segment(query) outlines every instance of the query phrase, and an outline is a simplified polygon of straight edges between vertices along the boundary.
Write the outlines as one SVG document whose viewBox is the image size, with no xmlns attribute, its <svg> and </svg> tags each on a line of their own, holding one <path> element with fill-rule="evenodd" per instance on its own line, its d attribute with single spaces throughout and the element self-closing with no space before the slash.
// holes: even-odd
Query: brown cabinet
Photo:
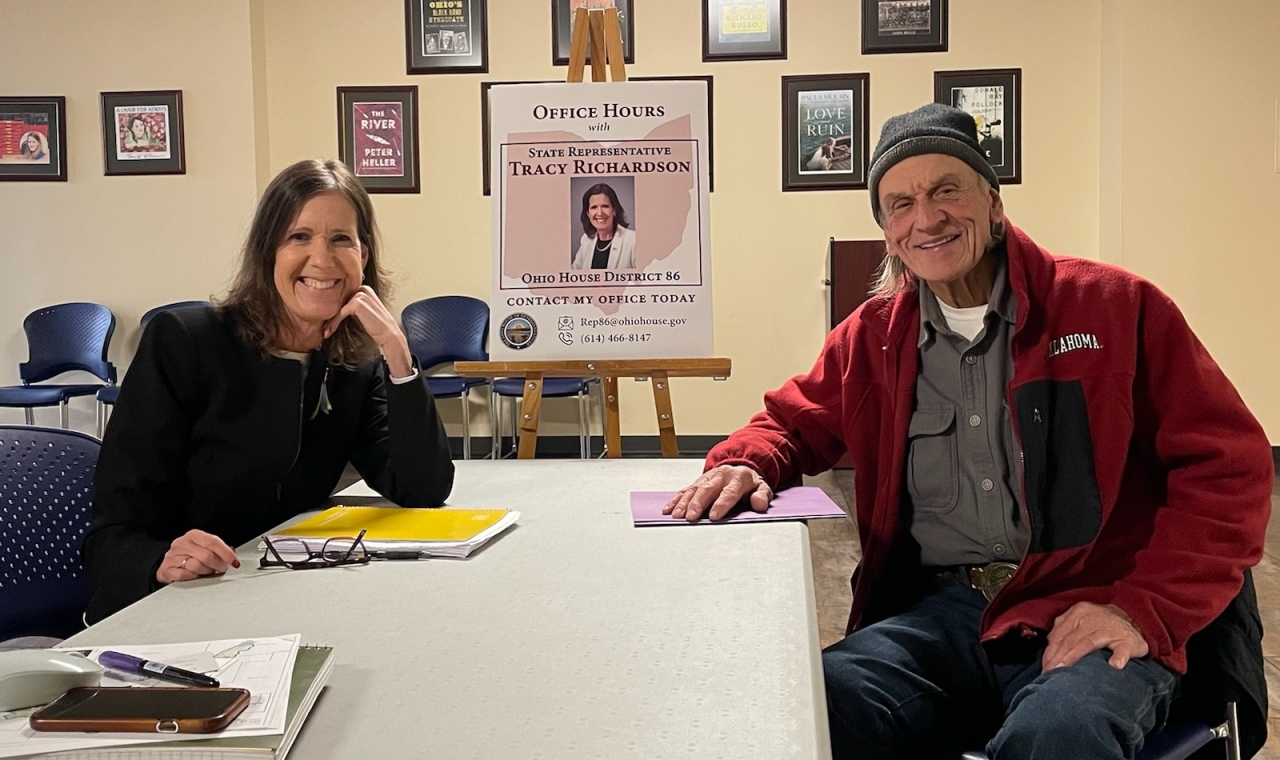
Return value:
<svg viewBox="0 0 1280 760">
<path fill-rule="evenodd" d="M 827 278 L 829 314 L 828 330 L 833 329 L 867 299 L 875 282 L 876 274 L 885 253 L 885 244 L 883 240 L 871 240 L 841 241 L 831 238 L 829 244 Z"/>
<path fill-rule="evenodd" d="M 828 264 L 828 330 L 832 329 L 869 298 L 876 279 L 876 272 L 884 256 L 885 244 L 883 240 L 838 241 L 833 238 L 829 241 Z M 846 453 L 835 465 L 835 469 L 848 469 L 852 466 Z"/>
</svg>

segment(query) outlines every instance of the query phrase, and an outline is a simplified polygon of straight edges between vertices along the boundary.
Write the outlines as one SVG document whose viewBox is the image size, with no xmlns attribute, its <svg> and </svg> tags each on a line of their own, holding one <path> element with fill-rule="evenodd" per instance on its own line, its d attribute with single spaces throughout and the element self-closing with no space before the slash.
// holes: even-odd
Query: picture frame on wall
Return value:
<svg viewBox="0 0 1280 760">
<path fill-rule="evenodd" d="M 67 182 L 67 161 L 66 100 L 64 96 L 22 96 L 18 97 L 0 97 L 0 181 L 34 181 Z"/>
<path fill-rule="evenodd" d="M 182 97 L 182 90 L 106 92 L 100 93 L 104 152 L 104 172 L 105 176 L 186 174 Z"/>
<path fill-rule="evenodd" d="M 866 189 L 869 151 L 869 73 L 846 73 L 842 74 L 782 76 L 782 191 Z"/>
<path fill-rule="evenodd" d="M 625 64 L 634 64 L 634 33 L 633 0 L 551 0 L 552 14 L 552 33 L 553 65 L 567 65 L 569 61 L 572 33 L 573 16 L 578 8 L 601 9 L 617 7 Z M 587 64 L 591 61 L 590 51 L 588 47 Z"/>
<path fill-rule="evenodd" d="M 934 102 L 957 107 L 974 116 L 980 144 L 1002 185 L 1021 184 L 1021 68 L 971 70 L 937 71 L 934 76 Z"/>
<path fill-rule="evenodd" d="M 876 54 L 942 52 L 948 51 L 948 0 L 862 0 L 862 54 Z"/>
<path fill-rule="evenodd" d="M 418 103 L 417 85 L 399 86 L 337 87 L 339 155 L 369 193 L 420 193 Z"/>
<path fill-rule="evenodd" d="M 702 0 L 702 61 L 707 62 L 776 59 L 787 59 L 787 17 L 786 0 Z"/>
<path fill-rule="evenodd" d="M 488 73 L 487 26 L 487 0 L 405 0 L 406 48 L 406 73 L 411 75 L 428 74 Z"/>
</svg>

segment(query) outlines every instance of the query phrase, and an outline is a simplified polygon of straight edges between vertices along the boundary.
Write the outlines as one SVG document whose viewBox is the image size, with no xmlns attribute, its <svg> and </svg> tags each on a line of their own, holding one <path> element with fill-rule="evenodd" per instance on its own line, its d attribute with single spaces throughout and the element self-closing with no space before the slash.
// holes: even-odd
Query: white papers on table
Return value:
<svg viewBox="0 0 1280 760">
<path fill-rule="evenodd" d="M 396 552 L 417 551 L 422 558 L 444 558 L 465 559 L 474 551 L 519 521 L 520 515 L 519 511 L 508 511 L 495 523 L 470 538 L 455 541 L 447 540 L 374 540 L 364 539 L 367 549 L 376 555 L 381 551 L 392 551 Z"/>
<path fill-rule="evenodd" d="M 250 704 L 226 730 L 215 734 L 163 734 L 36 732 L 29 727 L 29 717 L 38 707 L 0 714 L 0 758 L 20 757 L 32 754 L 178 740 L 272 735 L 284 733 L 293 669 L 300 641 L 300 633 L 286 636 L 155 645 L 115 645 L 95 647 L 62 647 L 62 651 L 80 652 L 96 661 L 102 651 L 115 651 L 207 674 L 219 680 L 222 687 L 247 689 L 250 694 Z M 107 687 L 174 686 L 172 683 L 107 669 L 100 685 Z"/>
</svg>

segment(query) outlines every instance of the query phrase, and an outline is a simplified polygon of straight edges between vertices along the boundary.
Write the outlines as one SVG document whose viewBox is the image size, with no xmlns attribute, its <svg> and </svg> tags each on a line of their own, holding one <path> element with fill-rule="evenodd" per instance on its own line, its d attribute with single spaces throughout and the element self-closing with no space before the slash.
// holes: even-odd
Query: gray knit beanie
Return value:
<svg viewBox="0 0 1280 760">
<path fill-rule="evenodd" d="M 973 117 L 960 109 L 937 103 L 930 103 L 908 113 L 891 117 L 885 122 L 878 143 L 872 156 L 868 183 L 873 214 L 877 224 L 881 224 L 881 212 L 877 188 L 882 177 L 892 166 L 909 157 L 925 154 L 944 154 L 958 158 L 970 166 L 998 190 L 999 181 L 984 152 L 979 146 L 976 123 Z"/>
</svg>

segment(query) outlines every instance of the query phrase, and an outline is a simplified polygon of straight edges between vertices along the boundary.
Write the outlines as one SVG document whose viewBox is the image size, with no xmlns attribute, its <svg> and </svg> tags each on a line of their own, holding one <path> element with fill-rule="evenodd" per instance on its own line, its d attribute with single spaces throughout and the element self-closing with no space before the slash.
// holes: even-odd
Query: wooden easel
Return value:
<svg viewBox="0 0 1280 760">
<path fill-rule="evenodd" d="M 544 377 L 602 377 L 604 386 L 606 453 L 611 458 L 621 457 L 618 381 L 620 377 L 647 378 L 652 382 L 663 457 L 679 456 L 669 384 L 671 377 L 697 377 L 728 378 L 732 361 L 727 358 L 706 359 L 511 361 L 454 362 L 454 370 L 457 375 L 491 378 L 520 376 L 524 378 L 523 402 L 518 425 L 519 434 L 518 459 L 532 459 L 535 453 Z M 574 20 L 567 83 L 583 82 L 588 47 L 591 51 L 592 82 L 607 81 L 607 73 L 616 82 L 627 81 L 617 8 L 595 9 L 578 8 Z"/>
<path fill-rule="evenodd" d="M 566 83 L 579 83 L 583 81 L 586 57 L 589 45 L 591 52 L 592 82 L 606 81 L 606 58 L 613 81 L 620 82 L 627 80 L 617 8 L 597 9 L 578 8 L 573 19 L 571 46 Z"/>
<path fill-rule="evenodd" d="M 731 360 L 727 358 L 699 359 L 515 361 L 455 362 L 454 367 L 457 375 L 493 378 L 519 376 L 524 377 L 523 403 L 518 423 L 519 434 L 518 459 L 534 458 L 544 377 L 585 376 L 603 378 L 605 401 L 605 439 L 607 456 L 614 459 L 621 456 L 617 379 L 621 377 L 647 378 L 652 382 L 663 457 L 675 457 L 679 455 L 669 384 L 670 377 L 700 377 L 727 378 L 731 370 Z"/>
</svg>

